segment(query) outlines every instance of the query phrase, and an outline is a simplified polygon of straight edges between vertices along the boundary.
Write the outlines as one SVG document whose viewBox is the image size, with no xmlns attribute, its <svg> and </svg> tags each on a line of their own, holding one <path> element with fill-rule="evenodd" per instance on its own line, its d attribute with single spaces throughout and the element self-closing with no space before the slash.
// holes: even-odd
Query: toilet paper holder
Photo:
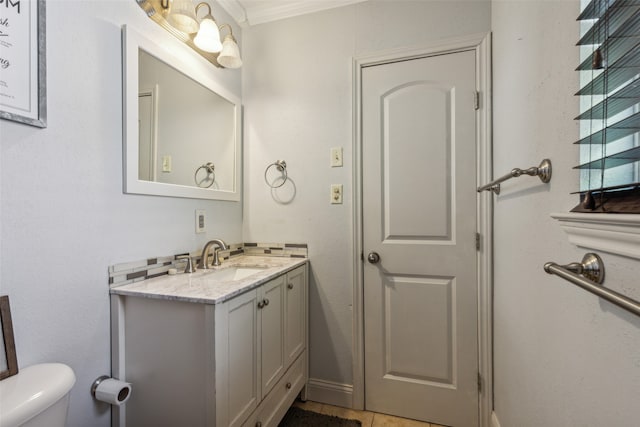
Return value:
<svg viewBox="0 0 640 427">
<path fill-rule="evenodd" d="M 98 377 L 92 384 L 91 389 L 92 396 L 97 400 L 118 406 L 124 403 L 129 399 L 131 392 L 131 384 L 110 377 L 105 375 Z"/>
</svg>

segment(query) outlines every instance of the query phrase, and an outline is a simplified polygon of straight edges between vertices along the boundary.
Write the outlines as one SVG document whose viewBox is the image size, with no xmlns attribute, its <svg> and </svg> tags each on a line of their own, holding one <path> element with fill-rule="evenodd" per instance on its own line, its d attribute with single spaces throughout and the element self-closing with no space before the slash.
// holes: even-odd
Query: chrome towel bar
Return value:
<svg viewBox="0 0 640 427">
<path fill-rule="evenodd" d="M 491 191 L 496 194 L 500 194 L 500 183 L 512 178 L 522 176 L 520 175 L 538 176 L 543 183 L 547 183 L 551 181 L 552 169 L 551 161 L 544 158 L 538 167 L 533 167 L 525 169 L 514 168 L 507 174 L 483 186 L 477 188 L 477 192 L 487 191 Z"/>
<path fill-rule="evenodd" d="M 549 274 L 554 274 L 608 301 L 636 315 L 640 316 L 640 302 L 636 301 L 621 294 L 603 287 L 600 285 L 604 280 L 604 266 L 602 260 L 597 254 L 591 253 L 587 253 L 583 258 L 582 263 L 572 263 L 564 266 L 549 262 L 544 265 L 544 270 Z"/>
</svg>

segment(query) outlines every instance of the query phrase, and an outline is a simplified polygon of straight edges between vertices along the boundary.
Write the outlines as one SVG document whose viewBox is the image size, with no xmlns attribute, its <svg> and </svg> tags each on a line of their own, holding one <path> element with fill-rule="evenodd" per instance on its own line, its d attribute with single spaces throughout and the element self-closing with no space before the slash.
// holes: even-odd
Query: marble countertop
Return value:
<svg viewBox="0 0 640 427">
<path fill-rule="evenodd" d="M 219 267 L 207 270 L 199 270 L 194 273 L 179 273 L 175 275 L 167 275 L 111 288 L 111 294 L 211 304 L 221 303 L 235 296 L 253 289 L 276 277 L 308 262 L 308 258 L 266 257 L 249 255 L 242 255 L 226 261 Z M 258 269 L 258 271 L 238 280 L 231 278 L 224 278 L 235 268 Z"/>
</svg>

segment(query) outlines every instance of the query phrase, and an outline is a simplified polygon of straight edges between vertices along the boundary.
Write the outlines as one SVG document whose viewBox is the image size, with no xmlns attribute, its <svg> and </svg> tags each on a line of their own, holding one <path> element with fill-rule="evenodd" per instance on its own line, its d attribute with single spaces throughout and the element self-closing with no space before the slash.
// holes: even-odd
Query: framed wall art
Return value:
<svg viewBox="0 0 640 427">
<path fill-rule="evenodd" d="M 0 380 L 16 374 L 18 373 L 18 369 L 14 337 L 8 296 L 0 296 L 0 321 L 1 325 L 0 348 Z"/>
<path fill-rule="evenodd" d="M 42 128 L 46 127 L 46 11 L 45 0 L 2 0 L 0 4 L 0 118 L 14 121 Z"/>
</svg>

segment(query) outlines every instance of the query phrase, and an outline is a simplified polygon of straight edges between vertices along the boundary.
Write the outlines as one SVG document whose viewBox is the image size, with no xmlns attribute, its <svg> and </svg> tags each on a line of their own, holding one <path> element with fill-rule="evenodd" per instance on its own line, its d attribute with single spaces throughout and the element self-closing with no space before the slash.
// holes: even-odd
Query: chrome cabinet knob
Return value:
<svg viewBox="0 0 640 427">
<path fill-rule="evenodd" d="M 291 389 L 292 385 L 291 382 L 287 382 L 286 384 L 286 388 L 289 389 Z"/>
<path fill-rule="evenodd" d="M 255 427 L 262 427 L 262 423 L 258 421 L 257 423 L 256 421 Z"/>
<path fill-rule="evenodd" d="M 269 299 L 264 299 L 263 302 L 264 306 L 268 306 L 269 304 Z"/>
<path fill-rule="evenodd" d="M 374 264 L 378 263 L 380 261 L 380 257 L 378 253 L 376 252 L 370 252 L 368 255 L 367 259 L 369 263 Z"/>
<path fill-rule="evenodd" d="M 288 289 L 293 289 L 294 286 L 293 283 L 289 283 L 287 286 Z"/>
<path fill-rule="evenodd" d="M 259 301 L 261 302 L 258 302 L 257 307 L 260 309 L 262 309 L 265 305 L 263 301 Z"/>
</svg>

